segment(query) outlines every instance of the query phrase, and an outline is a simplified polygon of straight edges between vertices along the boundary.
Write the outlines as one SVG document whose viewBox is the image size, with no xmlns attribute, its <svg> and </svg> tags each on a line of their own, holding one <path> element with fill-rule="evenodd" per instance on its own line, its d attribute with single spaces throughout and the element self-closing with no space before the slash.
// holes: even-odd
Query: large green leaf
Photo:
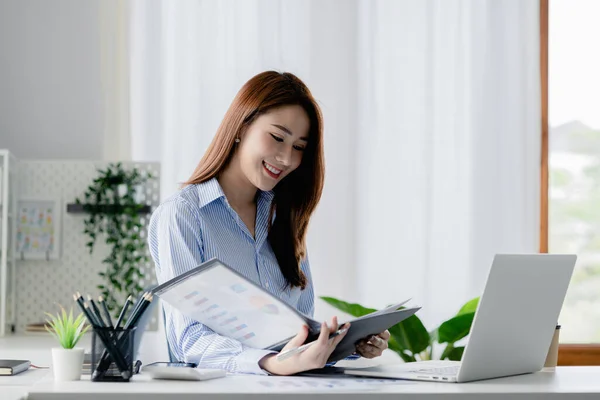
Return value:
<svg viewBox="0 0 600 400">
<path fill-rule="evenodd" d="M 456 316 L 444 322 L 438 329 L 438 343 L 453 343 L 463 338 L 469 334 L 475 313 L 472 312 Z"/>
<path fill-rule="evenodd" d="M 454 361 L 461 361 L 463 353 L 464 353 L 465 346 L 459 346 L 461 347 L 456 347 L 451 350 L 448 356 L 448 359 Z"/>
<path fill-rule="evenodd" d="M 350 303 L 330 297 L 319 297 L 324 301 L 338 309 L 353 316 L 358 317 L 369 314 L 376 311 L 375 309 L 363 307 L 362 305 L 354 303 Z"/>
<path fill-rule="evenodd" d="M 475 297 L 477 298 L 472 299 L 463 305 L 457 314 L 458 315 L 466 314 L 470 313 L 474 313 L 476 312 L 479 301 L 479 297 Z"/>
<path fill-rule="evenodd" d="M 401 347 L 400 346 L 393 336 L 390 336 L 388 343 L 388 348 L 393 351 L 397 353 L 405 362 L 412 362 L 416 361 L 414 355 L 410 355 L 406 350 Z"/>
<path fill-rule="evenodd" d="M 399 354 L 405 362 L 416 361 L 414 355 L 419 353 L 426 349 L 430 343 L 430 337 L 428 332 L 418 317 L 414 315 L 399 323 L 389 329 L 391 336 L 389 343 L 389 348 Z M 376 309 L 368 308 L 356 303 L 350 303 L 331 297 L 319 297 L 324 301 L 338 309 L 353 316 L 358 317 L 377 311 Z"/>
<path fill-rule="evenodd" d="M 402 349 L 410 351 L 414 355 L 420 353 L 428 347 L 431 341 L 429 333 L 421 321 L 416 315 L 413 315 L 408 318 L 393 326 L 389 330 L 390 334 Z"/>
<path fill-rule="evenodd" d="M 448 359 L 449 360 L 456 361 L 460 361 L 464 352 L 464 346 L 454 347 L 453 344 L 448 344 L 440 357 L 440 360 Z"/>
<path fill-rule="evenodd" d="M 413 362 L 417 361 L 414 355 L 409 354 L 406 352 L 398 352 L 398 353 L 405 363 Z"/>
<path fill-rule="evenodd" d="M 398 353 L 402 351 L 403 350 L 393 336 L 390 336 L 390 337 L 388 341 L 388 348 L 393 351 Z"/>
</svg>

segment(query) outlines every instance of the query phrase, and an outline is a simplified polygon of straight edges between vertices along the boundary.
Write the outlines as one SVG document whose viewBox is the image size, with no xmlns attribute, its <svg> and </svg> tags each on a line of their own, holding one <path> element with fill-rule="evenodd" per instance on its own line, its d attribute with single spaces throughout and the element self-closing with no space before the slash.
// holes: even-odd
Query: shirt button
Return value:
<svg viewBox="0 0 600 400">
<path fill-rule="evenodd" d="M 268 282 L 266 282 L 265 287 L 268 288 L 270 287 L 268 286 L 270 286 Z"/>
</svg>

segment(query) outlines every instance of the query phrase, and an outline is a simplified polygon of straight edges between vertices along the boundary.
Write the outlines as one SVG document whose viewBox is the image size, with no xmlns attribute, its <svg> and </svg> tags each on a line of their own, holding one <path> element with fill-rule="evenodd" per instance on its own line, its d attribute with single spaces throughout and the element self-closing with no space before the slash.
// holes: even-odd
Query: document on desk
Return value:
<svg viewBox="0 0 600 400">
<path fill-rule="evenodd" d="M 316 390 L 319 391 L 345 391 L 349 392 L 362 391 L 371 391 L 379 389 L 383 386 L 400 385 L 413 385 L 416 383 L 411 381 L 388 379 L 390 380 L 378 379 L 349 379 L 339 378 L 335 379 L 319 378 L 293 377 L 279 377 L 271 376 L 266 378 L 253 380 L 244 385 L 245 389 L 249 392 L 260 392 L 266 389 L 276 392 L 283 391 L 289 391 L 300 392 Z"/>
<path fill-rule="evenodd" d="M 191 270 L 160 285 L 152 292 L 187 316 L 207 326 L 217 333 L 237 340 L 253 348 L 281 350 L 289 340 L 295 336 L 303 324 L 308 325 L 310 333 L 307 342 L 314 340 L 319 334 L 321 324 L 297 310 L 217 259 L 212 259 Z M 379 333 L 414 314 L 419 307 L 398 309 L 404 302 L 350 321 L 351 327 L 328 361 L 336 361 L 346 357 L 354 352 L 354 343 L 359 340 L 372 334 Z"/>
</svg>

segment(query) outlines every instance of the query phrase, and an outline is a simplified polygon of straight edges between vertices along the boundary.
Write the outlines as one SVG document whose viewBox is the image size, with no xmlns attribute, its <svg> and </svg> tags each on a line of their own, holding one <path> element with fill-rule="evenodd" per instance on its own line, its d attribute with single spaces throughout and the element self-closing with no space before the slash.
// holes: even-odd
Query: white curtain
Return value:
<svg viewBox="0 0 600 400">
<path fill-rule="evenodd" d="M 537 252 L 540 154 L 539 127 L 538 1 L 457 0 L 399 1 L 345 0 L 133 1 L 131 32 L 131 139 L 133 160 L 161 160 L 163 198 L 177 190 L 177 183 L 187 179 L 206 148 L 236 91 L 254 74 L 267 69 L 293 72 L 308 84 L 324 110 L 327 171 L 325 193 L 309 230 L 309 249 L 317 295 L 331 295 L 377 307 L 411 296 L 424 307 L 420 313 L 430 328 L 455 313 L 463 302 L 480 292 L 495 252 Z M 316 314 L 323 317 L 332 311 L 320 304 Z"/>
<path fill-rule="evenodd" d="M 381 306 L 411 293 L 424 307 L 420 314 L 429 324 L 428 329 L 456 313 L 463 302 L 481 293 L 494 254 L 500 252 L 537 252 L 539 240 L 540 115 L 539 60 L 539 1 L 359 1 L 359 115 L 356 188 L 356 269 L 359 298 Z"/>
<path fill-rule="evenodd" d="M 278 1 L 208 1 L 192 1 L 134 2 L 132 26 L 132 147 L 134 160 L 160 160 L 162 164 L 161 182 L 163 198 L 174 192 L 179 183 L 188 178 L 207 147 L 236 92 L 251 76 L 268 69 L 293 72 L 305 81 L 322 106 L 325 116 L 325 142 L 327 162 L 327 181 L 322 202 L 310 228 L 309 249 L 315 281 L 320 294 L 351 298 L 356 295 L 354 288 L 354 169 L 356 126 L 356 3 L 343 1 Z"/>
</svg>

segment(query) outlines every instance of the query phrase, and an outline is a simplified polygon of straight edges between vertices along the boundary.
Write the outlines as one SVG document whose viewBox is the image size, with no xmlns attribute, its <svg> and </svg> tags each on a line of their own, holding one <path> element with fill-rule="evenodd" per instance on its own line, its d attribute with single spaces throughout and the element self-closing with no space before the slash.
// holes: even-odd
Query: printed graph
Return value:
<svg viewBox="0 0 600 400">
<path fill-rule="evenodd" d="M 212 305 L 208 307 L 204 310 L 201 312 L 205 313 L 209 312 L 218 308 L 219 308 L 219 305 L 216 304 L 212 304 Z"/>
<path fill-rule="evenodd" d="M 242 324 L 238 326 L 237 326 L 229 331 L 232 333 L 237 332 L 247 327 L 247 325 L 246 324 Z"/>
<path fill-rule="evenodd" d="M 234 316 L 235 317 L 232 317 L 222 321 L 219 325 L 220 326 L 224 326 L 233 322 L 237 321 L 238 318 Z"/>
<path fill-rule="evenodd" d="M 223 311 L 210 317 L 209 320 L 215 320 L 227 314 L 227 311 Z"/>
<path fill-rule="evenodd" d="M 198 291 L 194 291 L 192 292 L 191 292 L 184 296 L 185 299 L 188 300 L 200 294 L 199 293 Z"/>
<path fill-rule="evenodd" d="M 270 299 L 260 296 L 254 296 L 250 298 L 250 304 L 254 307 L 267 314 L 275 315 L 279 313 L 278 307 L 274 304 L 270 303 Z"/>
<path fill-rule="evenodd" d="M 246 291 L 247 289 L 243 284 L 239 283 L 235 284 L 230 287 L 235 293 L 242 293 Z"/>
<path fill-rule="evenodd" d="M 201 299 L 194 302 L 194 305 L 197 306 L 201 305 L 208 301 L 208 298 L 205 297 Z"/>
</svg>

